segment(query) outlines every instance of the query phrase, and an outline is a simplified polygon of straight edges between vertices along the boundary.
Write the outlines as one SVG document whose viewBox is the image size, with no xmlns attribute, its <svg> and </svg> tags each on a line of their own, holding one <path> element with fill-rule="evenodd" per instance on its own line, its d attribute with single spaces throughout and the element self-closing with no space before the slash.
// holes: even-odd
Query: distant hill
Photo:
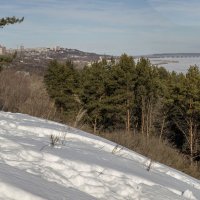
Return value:
<svg viewBox="0 0 200 200">
<path fill-rule="evenodd" d="M 57 48 L 53 49 L 44 47 L 40 48 L 28 48 L 14 49 L 10 50 L 10 54 L 11 53 L 17 52 L 17 57 L 14 62 L 10 65 L 10 67 L 14 66 L 20 69 L 25 69 L 28 71 L 35 69 L 40 70 L 44 70 L 41 68 L 45 68 L 51 60 L 57 60 L 60 62 L 67 62 L 65 61 L 69 59 L 71 60 L 75 63 L 77 67 L 81 68 L 86 65 L 92 63 L 90 62 L 98 61 L 104 58 L 108 60 L 112 58 L 110 57 L 117 58 L 116 56 L 99 54 L 81 51 L 76 49 L 62 48 Z"/>
</svg>

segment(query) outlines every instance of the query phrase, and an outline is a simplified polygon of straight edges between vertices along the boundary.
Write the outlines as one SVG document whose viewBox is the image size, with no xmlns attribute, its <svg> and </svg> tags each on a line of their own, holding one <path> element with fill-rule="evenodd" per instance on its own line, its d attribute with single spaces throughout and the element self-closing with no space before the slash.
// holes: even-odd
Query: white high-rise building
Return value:
<svg viewBox="0 0 200 200">
<path fill-rule="evenodd" d="M 2 55 L 6 54 L 6 47 L 0 45 L 0 55 Z"/>
</svg>

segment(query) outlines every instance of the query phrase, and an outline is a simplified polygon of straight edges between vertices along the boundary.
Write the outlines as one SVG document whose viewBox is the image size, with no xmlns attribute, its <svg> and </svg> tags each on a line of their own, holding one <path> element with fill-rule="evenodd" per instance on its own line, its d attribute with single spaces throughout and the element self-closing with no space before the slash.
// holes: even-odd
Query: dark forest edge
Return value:
<svg viewBox="0 0 200 200">
<path fill-rule="evenodd" d="M 135 64 L 133 57 L 124 54 L 120 58 L 118 62 L 112 61 L 108 63 L 106 60 L 99 62 L 95 62 L 89 67 L 86 66 L 83 70 L 76 69 L 73 63 L 69 61 L 64 64 L 60 64 L 56 61 L 51 62 L 45 76 L 45 83 L 50 97 L 54 99 L 56 105 L 66 116 L 74 121 L 74 127 L 79 123 L 88 124 L 86 125 L 93 129 L 93 133 L 102 132 L 124 131 L 128 134 L 140 134 L 146 137 L 147 141 L 151 135 L 157 135 L 160 139 L 167 138 L 177 146 L 181 151 L 190 156 L 191 163 L 199 159 L 200 119 L 200 72 L 198 66 L 191 66 L 188 70 L 187 74 L 178 74 L 174 72 L 168 72 L 165 68 L 153 66 L 148 59 L 142 58 Z"/>
</svg>

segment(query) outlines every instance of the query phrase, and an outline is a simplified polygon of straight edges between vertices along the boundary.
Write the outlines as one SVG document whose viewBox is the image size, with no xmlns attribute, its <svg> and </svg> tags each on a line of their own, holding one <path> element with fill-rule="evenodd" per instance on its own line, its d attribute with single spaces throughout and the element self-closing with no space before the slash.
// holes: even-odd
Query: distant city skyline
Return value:
<svg viewBox="0 0 200 200">
<path fill-rule="evenodd" d="M 24 22 L 18 25 L 10 25 L 0 30 L 0 44 L 10 48 L 16 48 L 23 44 L 26 48 L 33 47 L 49 47 L 58 46 L 103 54 L 119 55 L 125 52 L 131 55 L 140 55 L 158 53 L 188 53 L 190 52 L 195 53 L 200 52 L 200 0 L 181 1 L 177 0 L 35 0 L 31 2 L 26 0 L 8 0 L 6 1 L 0 0 L 0 18 L 10 16 L 25 17 Z"/>
</svg>

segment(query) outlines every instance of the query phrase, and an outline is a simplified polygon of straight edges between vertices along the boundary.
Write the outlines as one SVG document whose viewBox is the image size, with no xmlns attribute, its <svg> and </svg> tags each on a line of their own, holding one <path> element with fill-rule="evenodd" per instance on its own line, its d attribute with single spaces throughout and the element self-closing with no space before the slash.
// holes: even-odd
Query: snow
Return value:
<svg viewBox="0 0 200 200">
<path fill-rule="evenodd" d="M 183 199 L 200 200 L 200 181 L 176 170 L 156 162 L 152 162 L 150 171 L 146 170 L 151 160 L 145 157 L 112 142 L 68 126 L 54 122 L 29 116 L 28 115 L 0 112 L 0 199 L 16 200 L 20 199 L 27 200 L 42 200 L 46 199 L 51 200 L 90 200 L 94 199 L 109 200 L 176 200 Z M 50 135 L 58 136 L 60 140 L 53 148 L 50 144 Z"/>
<path fill-rule="evenodd" d="M 195 65 L 200 66 L 200 57 L 168 57 L 164 57 L 162 58 L 150 58 L 151 63 L 154 64 L 165 67 L 168 71 L 172 72 L 173 71 L 180 73 L 182 73 L 186 74 L 190 66 L 194 66 Z"/>
</svg>

